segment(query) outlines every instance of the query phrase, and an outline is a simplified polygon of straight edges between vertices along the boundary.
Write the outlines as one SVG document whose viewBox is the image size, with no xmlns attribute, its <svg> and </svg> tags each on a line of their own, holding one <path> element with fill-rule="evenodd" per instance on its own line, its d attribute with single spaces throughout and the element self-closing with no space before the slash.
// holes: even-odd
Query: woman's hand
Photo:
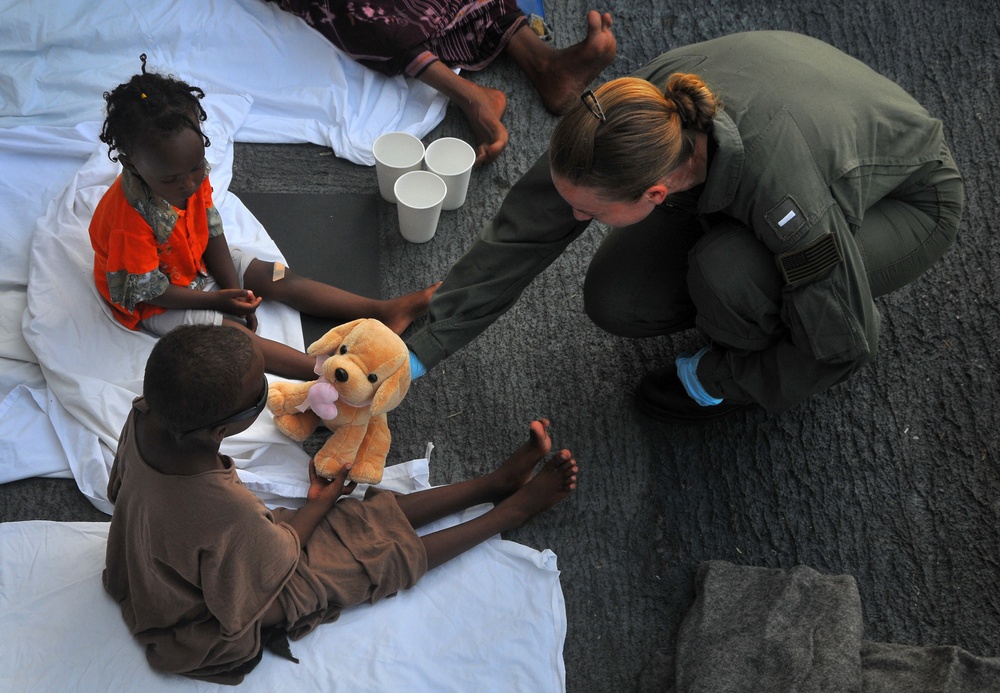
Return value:
<svg viewBox="0 0 1000 693">
<path fill-rule="evenodd" d="M 356 482 L 347 482 L 347 477 L 352 467 L 351 463 L 344 465 L 332 480 L 327 480 L 316 473 L 314 458 L 309 465 L 310 486 L 307 496 L 307 500 L 321 499 L 333 503 L 340 497 L 352 493 L 357 486 Z"/>
</svg>

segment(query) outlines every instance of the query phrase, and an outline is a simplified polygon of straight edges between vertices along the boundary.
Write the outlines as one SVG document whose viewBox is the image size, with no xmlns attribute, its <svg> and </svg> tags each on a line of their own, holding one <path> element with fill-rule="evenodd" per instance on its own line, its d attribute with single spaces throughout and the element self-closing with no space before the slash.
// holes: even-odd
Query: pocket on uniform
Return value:
<svg viewBox="0 0 1000 693">
<path fill-rule="evenodd" d="M 784 309 L 793 343 L 804 351 L 810 352 L 818 362 L 841 363 L 867 358 L 875 345 L 869 345 L 862 326 L 848 308 L 836 284 L 828 277 L 794 289 L 786 288 L 784 294 Z"/>
</svg>

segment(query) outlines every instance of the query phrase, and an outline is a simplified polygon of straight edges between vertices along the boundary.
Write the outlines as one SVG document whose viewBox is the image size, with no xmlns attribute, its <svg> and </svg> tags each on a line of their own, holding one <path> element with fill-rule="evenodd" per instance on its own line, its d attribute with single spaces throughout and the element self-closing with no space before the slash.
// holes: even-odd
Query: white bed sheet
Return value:
<svg viewBox="0 0 1000 693">
<path fill-rule="evenodd" d="M 139 71 L 139 53 L 148 55 L 148 68 L 176 75 L 202 87 L 208 95 L 213 183 L 229 236 L 262 253 L 277 250 L 241 204 L 226 192 L 231 174 L 231 142 L 312 142 L 332 147 L 337 155 L 362 164 L 372 164 L 371 143 L 381 133 L 398 129 L 423 137 L 442 119 L 447 101 L 422 83 L 377 75 L 346 57 L 302 21 L 260 0 L 177 0 L 171 2 L 64 0 L 54 4 L 37 0 L 0 0 L 0 409 L 0 484 L 32 476 L 75 477 L 85 494 L 106 512 L 101 466 L 107 466 L 114 448 L 124 401 L 137 391 L 139 367 L 150 345 L 141 335 L 104 330 L 84 320 L 95 317 L 89 307 L 96 294 L 91 282 L 85 286 L 81 272 L 91 250 L 77 236 L 86 216 L 116 172 L 97 139 L 105 105 L 100 95 Z M 297 477 L 302 453 L 280 438 L 267 420 L 226 450 L 238 458 L 248 484 L 266 498 L 279 501 L 305 492 Z M 301 342 L 291 310 L 263 310 L 264 333 L 292 343 Z M 28 268 L 32 255 L 52 266 Z M 22 322 L 33 325 L 28 340 L 21 333 Z M 106 366 L 118 357 L 114 374 Z M 35 314 L 27 310 L 30 292 Z"/>
<path fill-rule="evenodd" d="M 20 125 L 74 127 L 83 122 L 104 120 L 101 95 L 140 70 L 139 53 L 148 55 L 148 69 L 179 75 L 210 92 L 248 93 L 255 106 L 240 134 L 240 141 L 277 142 L 315 142 L 331 146 L 338 155 L 361 164 L 372 164 L 371 144 L 380 133 L 399 129 L 424 135 L 442 118 L 447 101 L 428 86 L 399 77 L 390 79 L 366 69 L 343 54 L 301 20 L 261 0 L 174 0 L 170 2 L 65 0 L 54 3 L 41 0 L 0 0 L 0 128 Z"/>
<path fill-rule="evenodd" d="M 336 621 L 291 644 L 299 665 L 268 654 L 239 688 L 251 691 L 476 691 L 480 693 L 518 691 L 545 692 L 566 690 L 562 650 L 566 632 L 565 609 L 554 554 L 494 538 L 426 575 L 414 588 L 377 604 L 350 608 Z M 43 691 L 215 691 L 232 688 L 157 673 L 148 667 L 141 647 L 130 635 L 113 600 L 104 591 L 101 584 L 108 523 L 58 523 L 34 521 L 0 524 L 0 630 L 7 640 L 0 650 L 0 689 L 12 693 Z M 404 492 L 428 487 L 426 458 L 387 468 L 383 485 Z M 453 524 L 460 516 L 452 516 L 423 531 L 429 531 Z M 469 510 L 465 518 L 485 509 Z"/>
</svg>

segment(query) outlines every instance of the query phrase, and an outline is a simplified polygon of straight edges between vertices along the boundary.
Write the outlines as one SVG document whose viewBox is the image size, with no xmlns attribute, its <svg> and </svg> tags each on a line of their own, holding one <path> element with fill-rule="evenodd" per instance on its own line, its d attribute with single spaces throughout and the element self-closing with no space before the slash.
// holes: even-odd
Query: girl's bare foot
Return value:
<svg viewBox="0 0 1000 693">
<path fill-rule="evenodd" d="M 521 526 L 537 515 L 562 501 L 576 486 L 578 466 L 570 451 L 565 449 L 550 456 L 540 471 L 526 484 L 506 499 L 496 506 L 496 510 L 503 513 L 510 513 L 510 524 L 508 529 L 515 529 Z"/>
<path fill-rule="evenodd" d="M 402 334 L 414 319 L 426 314 L 431 298 L 440 285 L 440 281 L 423 289 L 391 299 L 382 302 L 382 308 L 377 318 L 397 334 Z"/>
<path fill-rule="evenodd" d="M 497 490 L 494 502 L 498 502 L 520 489 L 530 481 L 535 468 L 551 450 L 552 442 L 547 430 L 550 423 L 548 419 L 541 418 L 531 423 L 529 429 L 529 438 L 502 463 L 492 474 Z"/>
<path fill-rule="evenodd" d="M 611 14 L 590 10 L 587 15 L 588 33 L 584 40 L 565 49 L 554 50 L 544 43 L 530 29 L 517 31 L 508 45 L 509 53 L 522 69 L 536 88 L 546 109 L 555 114 L 560 115 L 576 102 L 593 80 L 614 61 L 617 53 L 616 40 L 611 30 L 613 20 Z"/>
</svg>

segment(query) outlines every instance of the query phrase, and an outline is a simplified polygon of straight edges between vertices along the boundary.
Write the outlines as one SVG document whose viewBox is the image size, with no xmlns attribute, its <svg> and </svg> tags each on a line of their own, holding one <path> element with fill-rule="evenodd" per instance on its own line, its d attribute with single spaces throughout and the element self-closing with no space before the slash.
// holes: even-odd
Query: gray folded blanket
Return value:
<svg viewBox="0 0 1000 693">
<path fill-rule="evenodd" d="M 684 618 L 677 638 L 676 665 L 676 691 L 709 693 L 809 691 L 896 693 L 948 692 L 967 693 L 1000 691 L 1000 658 L 979 658 L 955 647 L 913 647 L 864 641 L 860 596 L 853 576 L 826 576 L 802 565 L 788 570 L 738 566 L 717 560 L 700 565 L 696 580 L 697 599 Z"/>
</svg>

